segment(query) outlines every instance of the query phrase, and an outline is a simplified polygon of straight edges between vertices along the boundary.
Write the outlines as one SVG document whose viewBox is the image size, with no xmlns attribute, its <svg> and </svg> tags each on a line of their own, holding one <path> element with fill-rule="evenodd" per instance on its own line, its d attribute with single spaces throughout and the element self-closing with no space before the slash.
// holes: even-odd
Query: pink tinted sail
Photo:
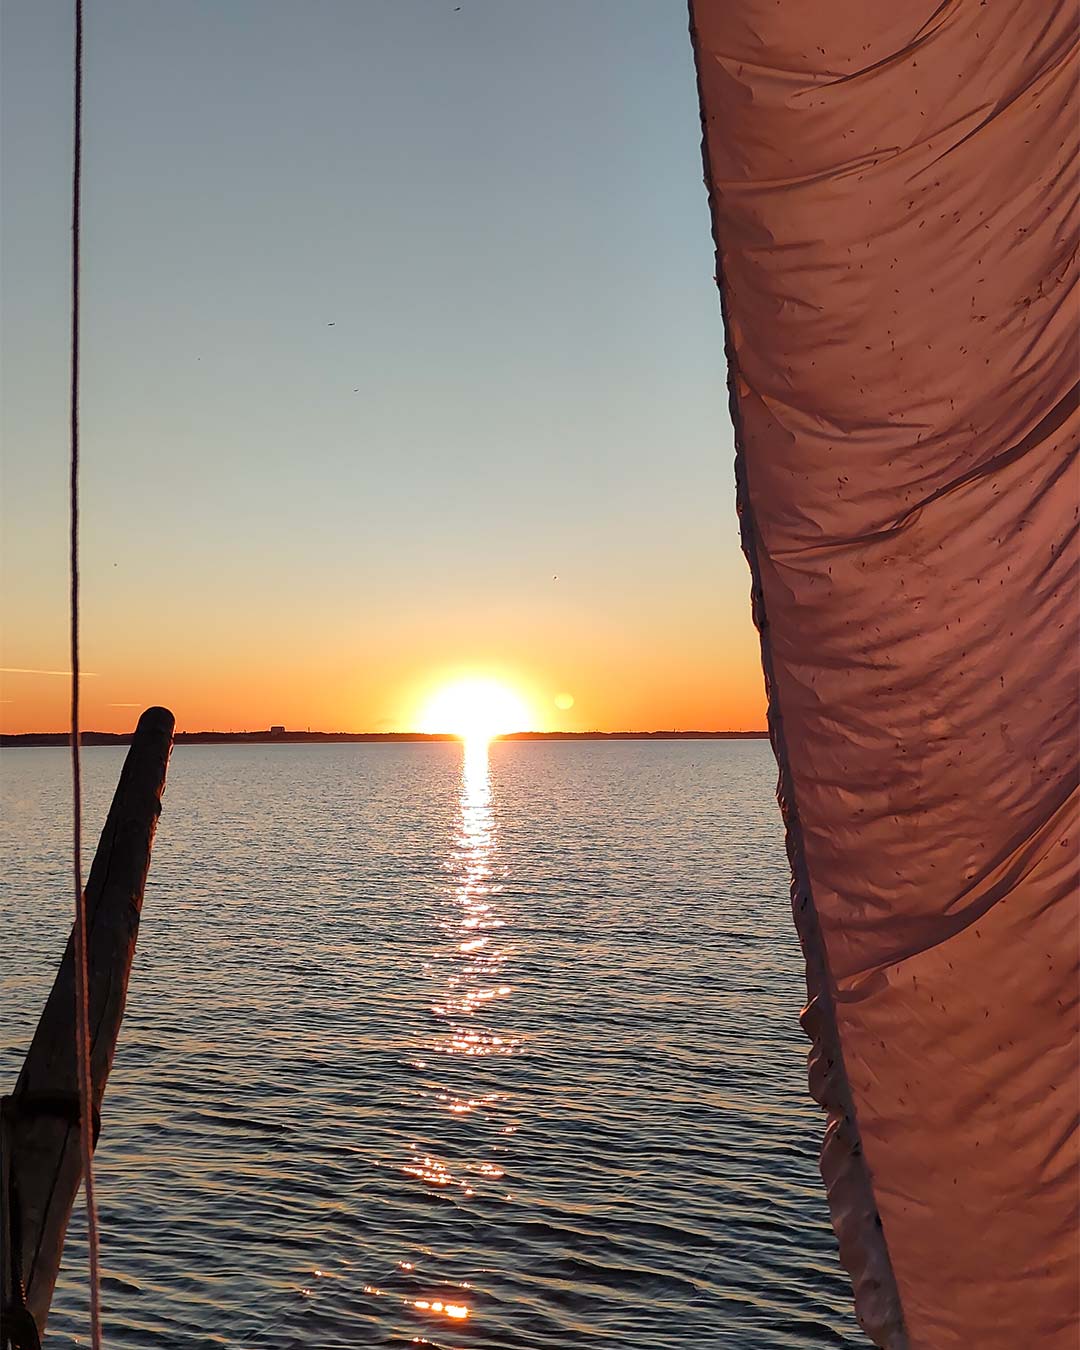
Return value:
<svg viewBox="0 0 1080 1350">
<path fill-rule="evenodd" d="M 726 329 L 743 540 L 751 571 L 793 874 L 793 905 L 807 963 L 812 1092 L 830 1113 L 821 1165 L 860 1320 L 877 1345 L 914 1350 L 1075 1350 L 1078 1320 L 1078 740 L 1077 448 L 1076 31 L 1074 6 L 1039 0 L 1004 5 L 826 0 L 810 6 L 768 0 L 690 0 L 710 200 Z"/>
</svg>

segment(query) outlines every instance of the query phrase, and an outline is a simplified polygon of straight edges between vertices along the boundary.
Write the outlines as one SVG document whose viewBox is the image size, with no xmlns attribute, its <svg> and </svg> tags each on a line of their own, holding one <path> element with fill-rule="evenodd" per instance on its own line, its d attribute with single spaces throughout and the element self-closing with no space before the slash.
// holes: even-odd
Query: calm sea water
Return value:
<svg viewBox="0 0 1080 1350">
<path fill-rule="evenodd" d="M 708 1346 L 747 1350 L 860 1345 L 815 1163 L 823 1121 L 806 1096 L 802 965 L 791 925 L 772 756 L 764 742 L 498 744 L 476 754 L 455 745 L 184 747 L 174 752 L 124 1024 L 98 1154 L 107 1344 L 115 1348 L 430 1346 L 489 1350 Z M 68 763 L 63 750 L 8 751 L 1 767 L 5 863 L 0 911 L 4 948 L 0 1036 L 5 1086 L 12 1085 L 69 929 L 67 882 Z M 85 1247 L 75 1216 L 50 1326 L 49 1346 L 86 1344 Z M 124 752 L 93 748 L 86 752 L 88 816 L 100 828 Z"/>
</svg>

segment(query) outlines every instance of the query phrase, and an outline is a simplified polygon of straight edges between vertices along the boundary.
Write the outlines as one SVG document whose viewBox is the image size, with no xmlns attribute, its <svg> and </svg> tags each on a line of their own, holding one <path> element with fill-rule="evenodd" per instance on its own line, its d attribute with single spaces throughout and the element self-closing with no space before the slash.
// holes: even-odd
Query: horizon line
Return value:
<svg viewBox="0 0 1080 1350">
<path fill-rule="evenodd" d="M 307 730 L 273 730 L 262 728 L 249 731 L 222 731 L 211 729 L 175 732 L 174 742 L 255 743 L 355 742 L 382 743 L 406 742 L 427 743 L 463 742 L 468 739 L 456 733 L 390 732 L 362 732 Z M 737 730 L 718 730 L 663 728 L 651 730 L 519 731 L 492 735 L 491 741 L 611 739 L 760 739 L 769 737 L 765 729 Z M 0 745 L 14 748 L 36 744 L 42 746 L 65 745 L 70 742 L 70 731 L 0 732 Z M 80 732 L 80 743 L 119 744 L 130 742 L 133 732 L 110 732 L 85 729 Z"/>
</svg>

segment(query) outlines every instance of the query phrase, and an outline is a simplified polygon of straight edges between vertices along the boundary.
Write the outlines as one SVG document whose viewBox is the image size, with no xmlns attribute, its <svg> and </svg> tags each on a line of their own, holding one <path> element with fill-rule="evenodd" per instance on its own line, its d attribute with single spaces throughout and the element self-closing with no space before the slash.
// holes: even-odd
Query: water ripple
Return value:
<svg viewBox="0 0 1080 1350">
<path fill-rule="evenodd" d="M 711 1346 L 755 1350 L 861 1346 L 815 1166 L 821 1123 L 805 1095 L 805 1049 L 796 1025 L 804 977 L 788 914 L 786 865 L 772 791 L 775 768 L 763 743 L 627 743 L 455 745 L 184 747 L 175 753 L 125 1022 L 98 1149 L 107 1343 L 116 1350 L 148 1348 L 427 1346 L 452 1350 Z M 6 752 L 0 800 L 7 859 L 0 915 L 6 934 L 0 1052 L 13 1080 L 67 934 L 65 752 Z M 84 1228 L 75 1215 L 50 1326 L 50 1346 L 74 1346 L 86 1327 Z M 117 750 L 88 750 L 87 816 L 102 820 L 121 759 Z"/>
</svg>

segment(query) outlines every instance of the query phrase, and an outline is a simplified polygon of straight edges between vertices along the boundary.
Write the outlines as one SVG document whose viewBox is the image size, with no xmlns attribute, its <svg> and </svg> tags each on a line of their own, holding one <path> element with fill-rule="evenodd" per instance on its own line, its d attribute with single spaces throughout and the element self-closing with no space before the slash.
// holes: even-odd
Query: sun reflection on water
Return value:
<svg viewBox="0 0 1080 1350">
<path fill-rule="evenodd" d="M 494 842 L 491 809 L 489 742 L 487 738 L 473 737 L 463 741 L 462 791 L 461 806 L 463 835 L 473 849 L 478 867 L 483 871 L 490 860 L 490 853 Z"/>
<path fill-rule="evenodd" d="M 499 1009 L 514 992 L 506 978 L 505 919 L 499 912 L 501 891 L 488 738 L 476 737 L 463 741 L 456 831 L 446 858 L 447 885 L 438 927 L 438 942 L 425 969 L 438 980 L 436 996 L 429 1006 L 433 1024 L 407 1063 L 425 1075 L 418 1087 L 417 1135 L 396 1169 L 409 1183 L 462 1210 L 468 1228 L 480 1207 L 505 1203 L 507 1138 L 517 1127 L 507 1119 L 509 1098 L 499 1077 L 492 1077 L 501 1058 L 520 1054 L 520 1041 L 499 1022 Z M 476 1316 L 469 1285 L 432 1268 L 430 1249 L 422 1249 L 398 1266 L 414 1284 L 405 1303 L 418 1313 L 463 1321 Z"/>
<path fill-rule="evenodd" d="M 460 962 L 449 976 L 444 996 L 431 1008 L 434 1015 L 446 1023 L 446 1033 L 432 1048 L 438 1053 L 467 1056 L 512 1055 L 517 1049 L 516 1042 L 474 1027 L 460 1019 L 471 1018 L 489 1002 L 510 996 L 512 987 L 494 978 L 505 960 L 503 951 L 493 943 L 493 934 L 505 924 L 494 907 L 500 888 L 493 875 L 496 844 L 490 782 L 489 739 L 477 736 L 463 741 L 459 834 L 448 865 L 454 878 L 452 901 L 443 930 L 452 942 Z"/>
</svg>

